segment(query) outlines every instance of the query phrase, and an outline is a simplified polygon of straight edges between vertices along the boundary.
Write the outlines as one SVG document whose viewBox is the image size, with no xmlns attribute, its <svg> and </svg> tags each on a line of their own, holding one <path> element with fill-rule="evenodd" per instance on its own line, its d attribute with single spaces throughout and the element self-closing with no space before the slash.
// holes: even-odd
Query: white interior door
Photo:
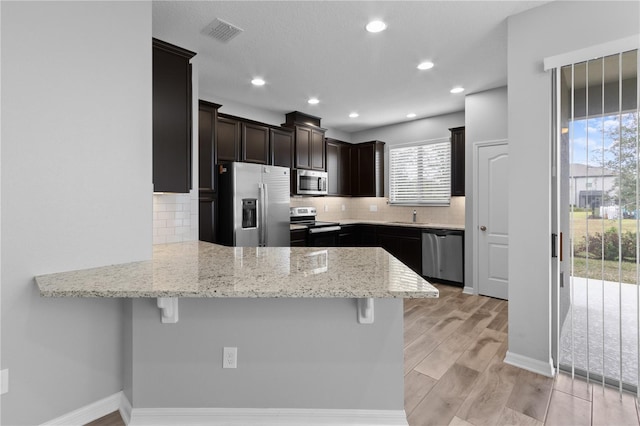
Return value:
<svg viewBox="0 0 640 426">
<path fill-rule="evenodd" d="M 506 142 L 498 144 L 487 145 L 478 147 L 478 224 L 478 293 L 484 295 L 508 300 L 508 146 Z"/>
</svg>

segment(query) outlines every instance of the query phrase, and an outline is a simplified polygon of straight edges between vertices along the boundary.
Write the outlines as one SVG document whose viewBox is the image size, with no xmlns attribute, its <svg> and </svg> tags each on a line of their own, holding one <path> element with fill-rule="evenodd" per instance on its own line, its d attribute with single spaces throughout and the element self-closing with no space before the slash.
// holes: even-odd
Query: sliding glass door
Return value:
<svg viewBox="0 0 640 426">
<path fill-rule="evenodd" d="M 639 250 L 640 222 L 639 214 L 640 188 L 638 181 L 640 162 L 638 115 L 638 51 L 634 50 L 565 66 L 556 70 L 555 78 L 559 102 L 557 108 L 559 142 L 558 157 L 558 229 L 561 234 L 559 251 L 558 362 L 560 368 L 596 381 L 634 390 L 638 388 L 640 300 Z"/>
</svg>

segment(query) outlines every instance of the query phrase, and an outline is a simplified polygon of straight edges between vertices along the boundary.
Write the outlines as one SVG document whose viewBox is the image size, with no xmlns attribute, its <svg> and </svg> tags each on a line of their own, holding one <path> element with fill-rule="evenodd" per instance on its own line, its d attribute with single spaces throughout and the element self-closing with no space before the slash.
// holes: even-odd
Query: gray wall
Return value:
<svg viewBox="0 0 640 426">
<path fill-rule="evenodd" d="M 465 111 L 425 118 L 367 130 L 359 132 L 352 133 L 351 138 L 354 143 L 376 140 L 385 141 L 388 145 L 392 145 L 413 142 L 434 139 L 446 137 L 450 137 L 449 128 L 463 126 L 465 123 Z"/>
<path fill-rule="evenodd" d="M 34 275 L 151 258 L 152 231 L 151 138 L 151 3 L 142 2 L 3 2 L 1 19 L 2 113 L 1 203 L 2 207 L 2 274 L 1 361 L 10 373 L 9 392 L 2 396 L 2 425 L 33 425 L 47 421 L 122 390 L 123 365 L 122 360 L 123 301 L 91 299 L 44 299 L 39 296 L 33 279 Z"/>
<path fill-rule="evenodd" d="M 553 2 L 512 17 L 508 21 L 508 90 L 509 113 L 508 117 L 510 182 L 509 197 L 509 268 L 510 288 L 509 317 L 509 354 L 527 359 L 532 364 L 551 371 L 551 255 L 550 241 L 551 227 L 551 73 L 543 71 L 543 58 L 638 34 L 640 26 L 639 2 L 584 1 L 580 2 Z"/>
<path fill-rule="evenodd" d="M 474 144 L 491 141 L 507 139 L 507 118 L 508 114 L 507 101 L 507 88 L 503 87 L 491 90 L 468 95 L 465 98 L 465 142 L 466 146 L 465 179 L 465 230 L 465 286 L 468 292 L 477 288 L 475 273 L 473 266 L 473 255 L 475 247 L 474 234 L 473 230 L 480 224 L 474 223 L 473 210 L 475 195 L 472 190 L 477 171 L 473 162 L 473 156 Z"/>
<path fill-rule="evenodd" d="M 153 299 L 135 299 L 133 303 L 133 337 L 135 342 L 133 356 L 133 408 L 174 407 L 388 409 L 403 410 L 403 303 L 401 299 L 376 299 L 375 304 L 375 323 L 368 325 L 357 324 L 356 301 L 349 299 L 180 299 L 178 324 L 161 324 L 158 310 Z M 222 353 L 225 346 L 238 347 L 238 369 L 222 369 Z"/>
</svg>

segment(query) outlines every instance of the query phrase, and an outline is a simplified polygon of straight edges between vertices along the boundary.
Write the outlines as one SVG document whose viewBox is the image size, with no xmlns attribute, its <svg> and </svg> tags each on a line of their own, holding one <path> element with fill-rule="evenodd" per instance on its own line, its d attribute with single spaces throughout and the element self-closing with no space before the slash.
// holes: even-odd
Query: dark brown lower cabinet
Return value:
<svg viewBox="0 0 640 426">
<path fill-rule="evenodd" d="M 210 194 L 203 194 L 201 191 L 199 198 L 199 240 L 213 243 L 217 243 L 217 234 L 216 230 L 217 226 L 217 194 L 212 193 Z"/>
<path fill-rule="evenodd" d="M 298 229 L 294 230 L 290 230 L 290 244 L 292 247 L 299 246 L 306 246 L 307 244 L 307 239 L 306 241 L 307 233 L 307 229 Z"/>
<path fill-rule="evenodd" d="M 417 273 L 421 275 L 422 265 L 422 230 L 419 228 L 397 227 L 391 226 L 378 226 L 376 234 L 377 245 L 383 248 Z"/>
<path fill-rule="evenodd" d="M 358 225 L 343 225 L 338 235 L 338 245 L 341 247 L 354 247 L 358 246 Z"/>
<path fill-rule="evenodd" d="M 384 249 L 419 275 L 422 276 L 422 234 L 425 228 L 387 225 L 350 224 L 341 226 L 336 247 L 380 247 Z M 301 230 L 302 232 L 296 236 L 296 231 L 291 231 L 291 246 L 305 246 L 306 230 Z M 461 284 L 448 281 L 443 281 L 448 284 L 457 285 Z"/>
</svg>

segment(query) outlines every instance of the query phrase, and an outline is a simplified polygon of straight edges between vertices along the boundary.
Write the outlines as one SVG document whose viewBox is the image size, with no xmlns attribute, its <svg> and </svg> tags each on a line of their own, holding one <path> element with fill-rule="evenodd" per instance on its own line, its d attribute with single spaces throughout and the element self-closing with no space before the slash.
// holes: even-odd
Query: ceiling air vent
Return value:
<svg viewBox="0 0 640 426">
<path fill-rule="evenodd" d="M 221 42 L 225 43 L 235 37 L 243 31 L 242 29 L 231 24 L 223 20 L 216 18 L 213 22 L 208 25 L 203 31 L 203 33 Z"/>
</svg>

